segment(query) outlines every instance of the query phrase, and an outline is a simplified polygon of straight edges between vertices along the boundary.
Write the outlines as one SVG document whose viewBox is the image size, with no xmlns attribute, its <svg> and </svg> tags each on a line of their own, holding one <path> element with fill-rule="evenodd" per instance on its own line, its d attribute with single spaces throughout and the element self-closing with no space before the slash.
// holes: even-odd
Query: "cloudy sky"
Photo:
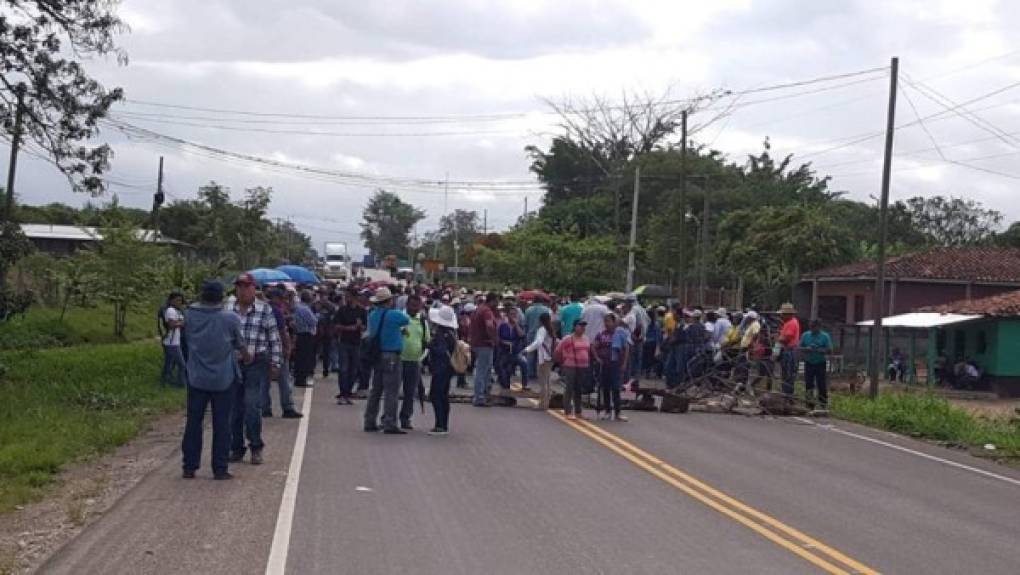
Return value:
<svg viewBox="0 0 1020 575">
<path fill-rule="evenodd" d="M 229 185 L 237 198 L 247 186 L 274 187 L 273 217 L 290 218 L 320 245 L 327 240 L 349 240 L 356 255 L 363 251 L 357 236 L 361 210 L 380 178 L 396 178 L 394 190 L 429 214 L 418 232 L 432 228 L 446 208 L 488 210 L 489 229 L 505 229 L 528 207 L 538 207 L 541 195 L 525 186 L 494 191 L 477 182 L 530 180 L 525 145 L 546 143 L 556 126 L 543 99 L 597 95 L 615 99 L 625 91 L 644 91 L 681 98 L 719 88 L 744 90 L 887 66 L 890 56 L 900 56 L 903 79 L 897 115 L 897 131 L 892 198 L 942 194 L 965 195 L 1019 220 L 1020 85 L 1020 43 L 1012 32 L 1020 27 L 1020 7 L 1010 0 L 827 0 L 821 3 L 790 0 L 526 0 L 514 1 L 454 0 L 365 2 L 349 0 L 124 0 L 119 13 L 132 29 L 119 40 L 131 59 L 127 66 L 99 60 L 88 66 L 107 86 L 123 86 L 129 101 L 116 107 L 116 118 L 152 131 L 234 153 L 367 176 L 355 183 L 220 157 L 149 138 L 128 138 L 110 128 L 102 134 L 115 148 L 112 190 L 127 204 L 148 208 L 160 154 L 166 157 L 166 186 L 172 199 L 193 197 L 199 185 L 212 180 Z M 699 133 L 696 138 L 739 160 L 769 137 L 777 154 L 794 153 L 834 177 L 834 187 L 862 200 L 879 194 L 882 143 L 888 80 L 881 72 L 800 87 L 745 95 L 731 116 Z M 27 156 L 18 177 L 20 194 L 27 203 L 83 202 L 47 164 Z M 448 203 L 438 183 L 448 176 L 452 182 Z M 972 100 L 977 101 L 951 113 L 945 109 Z"/>
</svg>

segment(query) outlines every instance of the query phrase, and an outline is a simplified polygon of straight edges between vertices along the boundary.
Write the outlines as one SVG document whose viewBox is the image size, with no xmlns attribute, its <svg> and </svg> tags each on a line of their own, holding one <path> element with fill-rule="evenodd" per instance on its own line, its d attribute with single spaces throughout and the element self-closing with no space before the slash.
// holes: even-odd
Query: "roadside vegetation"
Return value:
<svg viewBox="0 0 1020 575">
<path fill-rule="evenodd" d="M 57 473 L 64 464 L 106 452 L 131 440 L 151 417 L 181 409 L 184 391 L 159 385 L 161 351 L 156 341 L 140 341 L 135 343 L 0 352 L 0 363 L 6 364 L 7 372 L 0 381 L 0 440 L 0 513 L 10 511 L 17 505 L 37 499 L 57 477 Z"/>
<path fill-rule="evenodd" d="M 935 394 L 885 391 L 875 401 L 863 396 L 837 394 L 832 397 L 831 412 L 835 417 L 899 433 L 978 449 L 985 455 L 997 457 L 1020 458 L 1020 420 L 1016 417 L 991 418 L 973 414 Z M 995 451 L 983 449 L 986 444 L 995 445 Z"/>
<path fill-rule="evenodd" d="M 114 312 L 110 305 L 98 305 L 91 308 L 76 308 L 70 311 L 61 320 L 61 309 L 34 306 L 27 314 L 0 324 L 0 351 L 51 348 L 90 344 L 109 344 L 156 337 L 155 307 L 149 317 L 140 313 L 128 315 L 124 337 L 114 335 Z"/>
</svg>

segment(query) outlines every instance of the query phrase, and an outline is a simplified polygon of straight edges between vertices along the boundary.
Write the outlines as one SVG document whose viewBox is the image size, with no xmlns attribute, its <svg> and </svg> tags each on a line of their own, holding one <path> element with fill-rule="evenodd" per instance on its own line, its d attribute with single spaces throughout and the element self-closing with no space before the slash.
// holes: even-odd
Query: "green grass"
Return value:
<svg viewBox="0 0 1020 575">
<path fill-rule="evenodd" d="M 36 351 L 9 351 L 0 353 L 0 363 L 7 365 L 7 374 L 0 383 L 0 512 L 10 511 L 13 506 L 39 498 L 64 464 L 111 450 L 135 437 L 149 418 L 183 408 L 184 390 L 162 387 L 158 381 L 163 354 L 157 342 L 137 342 L 126 344 L 77 347 Z"/>
<path fill-rule="evenodd" d="M 117 343 L 124 341 L 132 341 L 156 336 L 155 307 L 151 314 L 128 313 L 125 337 L 121 339 L 113 335 L 113 308 L 105 304 L 92 308 L 70 308 L 62 322 L 60 318 L 60 309 L 34 306 L 24 316 L 0 324 L 0 350 L 33 349 L 89 344 Z"/>
<path fill-rule="evenodd" d="M 831 413 L 836 417 L 892 431 L 923 438 L 979 447 L 989 443 L 994 444 L 998 455 L 1014 457 L 1020 456 L 1020 423 L 1003 419 L 990 419 L 974 415 L 935 394 L 887 392 L 874 401 L 862 396 L 834 395 L 831 402 Z"/>
</svg>

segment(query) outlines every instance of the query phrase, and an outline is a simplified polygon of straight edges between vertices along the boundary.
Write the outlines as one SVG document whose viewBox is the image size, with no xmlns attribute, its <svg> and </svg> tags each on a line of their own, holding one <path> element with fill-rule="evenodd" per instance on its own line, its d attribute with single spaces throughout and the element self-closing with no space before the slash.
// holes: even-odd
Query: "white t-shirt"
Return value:
<svg viewBox="0 0 1020 575">
<path fill-rule="evenodd" d="M 179 326 L 174 328 L 169 328 L 166 336 L 163 341 L 164 345 L 173 346 L 180 346 L 180 330 Z M 166 323 L 180 321 L 184 319 L 180 311 L 172 306 L 168 306 L 164 313 L 164 319 Z"/>
</svg>

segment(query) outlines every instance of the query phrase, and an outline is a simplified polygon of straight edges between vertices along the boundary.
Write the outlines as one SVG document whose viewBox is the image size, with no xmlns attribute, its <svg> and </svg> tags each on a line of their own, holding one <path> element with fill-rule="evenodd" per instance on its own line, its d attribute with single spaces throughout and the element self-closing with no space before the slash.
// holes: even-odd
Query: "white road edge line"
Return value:
<svg viewBox="0 0 1020 575">
<path fill-rule="evenodd" d="M 947 465 L 1011 484 L 1020 486 L 1020 480 L 947 459 L 932 455 L 902 446 L 838 428 L 833 425 L 820 425 L 815 422 L 798 417 L 794 419 L 812 424 L 821 429 L 834 432 L 906 453 Z"/>
<path fill-rule="evenodd" d="M 304 417 L 300 420 L 280 505 L 269 557 L 265 573 L 269 575 L 284 575 L 286 567 L 297 495 L 307 436 L 314 387 L 307 387 L 304 392 L 303 407 Z"/>
</svg>

